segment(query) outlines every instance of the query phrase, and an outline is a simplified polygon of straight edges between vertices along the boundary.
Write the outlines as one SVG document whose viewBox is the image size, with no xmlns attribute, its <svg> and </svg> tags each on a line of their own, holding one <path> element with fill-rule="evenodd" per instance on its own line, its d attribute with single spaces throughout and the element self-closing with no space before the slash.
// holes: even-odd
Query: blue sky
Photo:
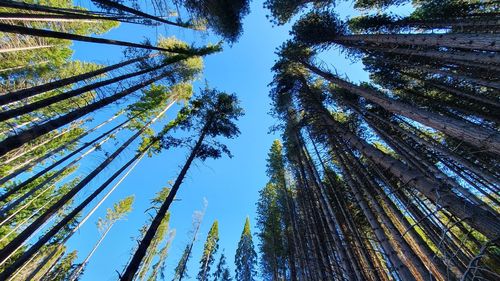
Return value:
<svg viewBox="0 0 500 281">
<path fill-rule="evenodd" d="M 244 33 L 240 40 L 232 46 L 225 46 L 224 51 L 206 58 L 203 78 L 212 87 L 237 94 L 246 114 L 238 123 L 241 133 L 238 139 L 224 140 L 234 155 L 233 159 L 226 158 L 197 162 L 192 167 L 178 194 L 179 201 L 174 202 L 171 208 L 171 227 L 176 229 L 177 234 L 172 245 L 168 259 L 165 274 L 169 281 L 188 239 L 187 234 L 191 227 L 191 219 L 193 211 L 201 209 L 204 197 L 208 200 L 208 207 L 188 269 L 192 280 L 196 276 L 204 239 L 213 221 L 219 220 L 220 235 L 220 250 L 224 249 L 234 275 L 233 259 L 246 216 L 250 217 L 254 232 L 254 242 L 256 246 L 258 242 L 255 232 L 255 214 L 258 191 L 267 181 L 265 174 L 267 153 L 273 140 L 280 136 L 268 134 L 270 127 L 276 122 L 267 114 L 270 110 L 270 101 L 268 97 L 268 85 L 272 79 L 271 67 L 276 59 L 275 51 L 288 37 L 289 26 L 273 27 L 266 17 L 266 12 L 262 7 L 262 1 L 252 1 L 251 14 L 244 20 Z M 130 255 L 135 242 L 130 238 L 137 236 L 138 230 L 146 221 L 148 217 L 144 212 L 149 206 L 149 201 L 167 182 L 175 178 L 187 155 L 187 150 L 179 149 L 165 152 L 158 156 L 144 159 L 91 219 L 69 242 L 70 249 L 78 249 L 80 260 L 84 258 L 99 237 L 95 222 L 112 203 L 134 193 L 136 199 L 134 210 L 125 221 L 118 222 L 95 254 L 81 280 L 114 280 L 118 277 L 116 271 L 122 271 Z M 219 39 L 190 31 L 171 28 L 149 28 L 125 24 L 102 37 L 138 42 L 149 37 L 153 42 L 158 34 L 167 37 L 173 35 L 183 40 L 201 45 L 211 42 L 215 43 Z M 106 64 L 122 60 L 120 47 L 76 43 L 74 58 Z M 354 81 L 368 79 L 359 63 L 352 63 L 333 49 L 324 55 L 324 59 Z M 103 153 L 90 157 L 80 169 L 87 172 L 104 158 Z M 342 18 L 352 13 L 352 8 L 346 4 L 336 8 Z M 115 168 L 133 155 L 134 149 L 129 149 L 116 161 Z M 116 105 L 98 114 L 98 118 L 118 109 Z M 115 170 L 109 169 L 94 182 L 101 181 Z M 176 115 L 173 109 L 167 113 L 169 119 Z M 199 81 L 198 88 L 205 81 Z M 81 196 L 91 193 L 87 190 Z"/>
</svg>

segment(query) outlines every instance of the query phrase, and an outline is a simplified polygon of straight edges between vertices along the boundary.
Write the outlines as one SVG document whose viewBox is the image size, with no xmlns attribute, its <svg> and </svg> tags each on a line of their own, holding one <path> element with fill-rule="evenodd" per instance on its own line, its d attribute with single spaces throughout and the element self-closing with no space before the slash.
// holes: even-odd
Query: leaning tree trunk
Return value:
<svg viewBox="0 0 500 281">
<path fill-rule="evenodd" d="M 442 34 L 378 34 L 356 35 L 351 35 L 337 36 L 329 41 L 349 46 L 351 44 L 357 44 L 360 42 L 371 44 L 391 45 L 402 46 L 420 46 L 437 48 L 435 47 L 444 47 L 468 50 L 489 51 L 499 51 L 500 49 L 498 45 L 500 38 L 500 34 L 471 34 L 449 33 Z"/>
<path fill-rule="evenodd" d="M 81 190 L 116 158 L 124 150 L 154 122 L 166 112 L 174 102 L 172 102 L 161 112 L 157 116 L 151 120 L 125 142 L 103 162 L 66 194 L 63 196 L 13 240 L 0 251 L 0 263 L 4 263 L 10 256 L 14 252 L 44 223 L 58 211 L 62 207 L 67 203 Z M 155 142 L 151 142 L 145 149 L 138 153 L 103 184 L 67 215 L 55 226 L 42 237 L 0 274 L 0 279 L 5 279 L 9 276 L 20 266 L 25 262 L 58 232 L 62 228 L 68 223 L 95 198 L 117 177 L 129 166 L 139 158 L 141 154 L 145 153 Z"/>
<path fill-rule="evenodd" d="M 77 96 L 96 89 L 131 78 L 152 72 L 161 69 L 172 63 L 165 63 L 153 67 L 122 75 L 109 79 L 101 81 L 86 85 L 82 87 L 72 90 L 56 95 L 19 107 L 5 111 L 0 113 L 0 122 L 13 118 L 47 107 L 51 105 Z"/>
<path fill-rule="evenodd" d="M 500 64 L 500 57 L 497 53 L 493 53 L 463 52 L 459 51 L 447 52 L 417 48 L 418 49 L 398 48 L 386 48 L 368 45 L 364 46 L 359 47 L 364 50 L 373 50 L 379 52 L 402 55 L 406 55 L 408 58 L 419 57 L 424 57 L 441 61 L 446 61 L 458 64 L 460 64 L 463 62 L 468 62 L 475 63 L 479 65 L 483 65 L 483 67 L 487 68 L 491 67 L 491 70 L 496 70 Z"/>
<path fill-rule="evenodd" d="M 208 121 L 203 128 L 199 137 L 189 156 L 175 181 L 173 186 L 165 200 L 159 209 L 155 217 L 151 223 L 147 231 L 134 254 L 125 271 L 120 277 L 120 280 L 125 280 L 132 281 L 154 237 L 163 219 L 167 212 L 187 173 L 187 172 L 202 146 L 204 139 L 207 134 L 208 128 L 212 122 Z"/>
<path fill-rule="evenodd" d="M 121 115 L 121 113 L 113 116 L 107 120 L 98 125 L 91 129 L 86 131 L 75 138 L 63 144 L 57 148 L 42 156 L 29 162 L 25 165 L 21 167 L 17 167 L 16 170 L 10 173 L 6 176 L 0 179 L 0 185 L 15 177 L 24 172 L 32 168 L 36 165 L 64 150 L 68 148 L 70 145 L 74 144 L 84 137 L 93 132 L 112 121 L 116 118 Z"/>
<path fill-rule="evenodd" d="M 134 63 L 142 61 L 146 59 L 154 57 L 158 55 L 158 53 L 152 54 L 132 59 L 115 64 L 92 71 L 62 79 L 25 89 L 20 90 L 6 94 L 0 96 L 0 106 L 17 101 L 52 90 L 59 88 L 91 78 Z"/>
<path fill-rule="evenodd" d="M 81 264 L 78 265 L 76 269 L 74 269 L 74 270 L 69 278 L 69 281 L 71 281 L 78 280 L 82 272 L 90 260 L 97 249 L 106 237 L 113 225 L 112 223 L 105 231 L 101 236 L 97 243 L 94 245 L 92 249 Z"/>
<path fill-rule="evenodd" d="M 65 125 L 98 109 L 102 108 L 151 84 L 164 78 L 167 73 L 164 73 L 157 76 L 137 84 L 125 90 L 102 99 L 89 105 L 80 108 L 58 118 L 54 119 L 25 131 L 22 132 L 17 135 L 9 137 L 6 139 L 0 142 L 0 156 L 4 155 L 8 152 L 18 147 L 31 140 L 41 136 L 55 129 Z M 177 57 L 178 61 L 182 59 L 181 57 Z"/>
<path fill-rule="evenodd" d="M 139 16 L 145 18 L 154 20 L 163 23 L 174 26 L 187 28 L 190 27 L 188 24 L 185 24 L 171 21 L 152 15 L 143 12 L 129 7 L 121 4 L 117 2 L 108 0 L 92 0 L 95 2 L 123 11 Z"/>
<path fill-rule="evenodd" d="M 500 221 L 496 215 L 479 208 L 475 205 L 458 196 L 447 188 L 434 181 L 432 181 L 416 170 L 406 165 L 400 161 L 382 152 L 342 127 L 338 124 L 324 107 L 320 109 L 317 105 L 313 107 L 321 111 L 316 111 L 321 117 L 322 121 L 332 132 L 341 136 L 343 140 L 353 147 L 357 149 L 366 157 L 383 168 L 389 171 L 403 182 L 413 186 L 433 202 L 439 205 L 446 206 L 447 210 L 459 218 L 467 222 L 489 239 L 493 240 L 496 245 L 500 245 L 500 241 L 497 240 L 497 236 L 500 231 Z"/>
<path fill-rule="evenodd" d="M 0 53 L 5 53 L 22 51 L 35 50 L 49 48 L 55 47 L 57 45 L 39 45 L 35 46 L 24 47 L 8 48 L 2 48 L 0 49 Z"/>
<path fill-rule="evenodd" d="M 107 39 L 73 34 L 62 32 L 39 29 L 8 24 L 0 23 L 0 31 L 2 32 L 41 37 L 56 38 L 56 39 L 71 40 L 91 43 L 112 45 L 144 49 L 151 50 L 161 51 L 187 55 L 193 52 L 182 48 L 175 47 L 171 48 L 166 48 L 156 47 L 149 45 L 136 43 L 117 40 Z"/>
<path fill-rule="evenodd" d="M 374 215 L 363 198 L 356 188 L 356 184 L 349 171 L 340 152 L 339 148 L 336 148 L 336 143 L 332 149 L 336 157 L 337 157 L 347 184 L 352 190 L 355 200 L 357 204 L 361 209 L 368 222 L 378 241 L 384 250 L 385 253 L 389 258 L 394 269 L 400 277 L 404 280 L 416 280 L 412 274 L 399 258 L 395 250 L 389 242 L 389 239 L 380 226 L 379 222 L 376 220 Z"/>
<path fill-rule="evenodd" d="M 479 148 L 484 148 L 484 149 L 500 155 L 500 134 L 492 130 L 487 129 L 444 116 L 439 115 L 422 109 L 413 107 L 404 103 L 384 97 L 374 90 L 358 86 L 343 80 L 308 63 L 303 62 L 301 63 L 313 72 L 338 86 L 358 95 L 379 105 L 391 112 L 405 116 L 422 124 L 433 128 L 439 130 L 448 135 L 465 141 Z"/>
<path fill-rule="evenodd" d="M 85 143 L 80 147 L 45 168 L 31 177 L 16 185 L 11 187 L 8 191 L 0 195 L 0 202 L 5 201 L 9 197 L 37 179 L 54 168 L 92 145 L 102 139 L 97 145 L 88 150 L 65 166 L 68 167 L 76 163 L 81 159 L 100 146 L 110 138 L 110 134 L 115 131 L 123 129 L 124 127 L 131 119 L 125 121 L 98 136 L 92 140 Z"/>
</svg>

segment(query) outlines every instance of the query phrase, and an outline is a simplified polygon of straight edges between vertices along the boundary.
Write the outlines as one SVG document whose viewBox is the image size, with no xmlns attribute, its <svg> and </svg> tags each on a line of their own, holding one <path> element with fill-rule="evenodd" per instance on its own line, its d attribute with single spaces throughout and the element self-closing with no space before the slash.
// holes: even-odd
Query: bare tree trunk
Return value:
<svg viewBox="0 0 500 281">
<path fill-rule="evenodd" d="M 356 44 L 360 42 L 375 44 L 394 44 L 398 46 L 404 45 L 409 46 L 440 47 L 447 47 L 468 50 L 491 51 L 499 51 L 498 43 L 500 39 L 500 34 L 474 34 L 446 33 L 441 34 L 378 34 L 356 35 L 349 35 L 339 36 L 329 40 L 342 44 Z"/>
<path fill-rule="evenodd" d="M 137 84 L 125 90 L 78 109 L 60 117 L 49 121 L 40 125 L 38 125 L 17 135 L 9 137 L 0 142 L 0 156 L 4 155 L 8 152 L 18 147 L 31 140 L 41 136 L 55 129 L 65 125 L 96 110 L 97 110 L 117 101 L 131 94 L 136 91 L 164 78 L 168 73 L 164 73 L 157 76 Z M 183 58 L 177 57 L 178 61 Z"/>
<path fill-rule="evenodd" d="M 125 142 L 103 162 L 97 167 L 66 194 L 64 195 L 36 220 L 0 251 L 0 260 L 2 264 L 8 259 L 11 253 L 17 250 L 20 246 L 25 241 L 45 222 L 50 218 L 63 206 L 67 203 L 81 190 L 116 158 L 124 150 L 154 122 L 166 112 L 174 102 L 172 102 L 161 112 L 157 116 L 151 120 Z M 43 236 L 0 274 L 0 279 L 8 277 L 20 266 L 25 262 L 35 253 L 55 234 L 70 221 L 87 205 L 130 165 L 137 160 L 140 155 L 146 152 L 154 143 L 152 141 L 146 149 L 137 154 L 102 185 L 97 189 L 81 203 L 68 214 L 55 226 Z"/>
<path fill-rule="evenodd" d="M 146 59 L 154 57 L 158 55 L 158 53 L 140 57 L 128 60 L 92 71 L 62 79 L 36 86 L 2 95 L 0 95 L 0 105 L 4 105 L 46 92 L 52 90 L 59 88 L 94 77 L 131 64 L 142 61 Z"/>
<path fill-rule="evenodd" d="M 48 97 L 44 99 L 16 108 L 1 112 L 0 113 L 0 122 L 13 118 L 47 107 L 51 105 L 77 96 L 108 85 L 151 72 L 159 70 L 167 66 L 172 63 L 165 63 L 157 66 L 145 69 L 122 75 L 109 79 L 97 82 L 72 90 L 56 95 Z"/>
<path fill-rule="evenodd" d="M 455 119 L 440 115 L 411 106 L 395 100 L 390 99 L 381 95 L 376 91 L 358 86 L 343 80 L 308 63 L 303 62 L 301 63 L 313 72 L 338 86 L 373 102 L 381 106 L 391 112 L 405 116 L 423 124 L 443 132 L 451 136 L 467 142 L 479 148 L 483 148 L 496 154 L 500 155 L 500 134 L 494 131 L 470 124 L 465 123 Z"/>
<path fill-rule="evenodd" d="M 55 45 L 39 45 L 37 46 L 22 47 L 12 48 L 0 48 L 0 53 L 5 53 L 14 52 L 25 51 L 41 49 L 47 48 L 51 48 L 57 46 Z"/>
</svg>

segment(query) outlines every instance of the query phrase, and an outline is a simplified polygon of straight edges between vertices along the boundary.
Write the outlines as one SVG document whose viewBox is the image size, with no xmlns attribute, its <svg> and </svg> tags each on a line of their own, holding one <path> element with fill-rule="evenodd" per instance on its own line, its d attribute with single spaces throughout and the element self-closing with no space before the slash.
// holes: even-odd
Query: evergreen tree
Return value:
<svg viewBox="0 0 500 281">
<path fill-rule="evenodd" d="M 204 245 L 203 250 L 202 256 L 200 260 L 200 270 L 197 277 L 198 280 L 204 280 L 202 281 L 208 280 L 208 276 L 210 276 L 211 265 L 212 265 L 214 261 L 214 257 L 217 251 L 219 246 L 218 242 L 219 240 L 218 225 L 217 219 L 212 225 L 209 231 Z"/>
<path fill-rule="evenodd" d="M 208 201 L 204 200 L 204 207 L 202 211 L 195 211 L 193 215 L 192 228 L 191 232 L 189 235 L 191 240 L 186 246 L 180 259 L 174 271 L 173 281 L 180 281 L 183 279 L 188 277 L 187 268 L 187 263 L 191 256 L 192 250 L 194 245 L 197 240 L 197 235 L 201 225 L 205 212 L 206 212 L 207 202 Z"/>
<path fill-rule="evenodd" d="M 241 237 L 239 242 L 235 257 L 235 267 L 236 265 L 235 276 L 236 280 L 249 281 L 253 281 L 256 277 L 257 255 L 255 251 L 250 228 L 250 222 L 247 216 Z"/>
<path fill-rule="evenodd" d="M 229 269 L 227 266 L 226 261 L 226 257 L 223 250 L 220 256 L 219 260 L 217 264 L 215 272 L 213 274 L 213 281 L 231 281 L 232 279 Z"/>
</svg>

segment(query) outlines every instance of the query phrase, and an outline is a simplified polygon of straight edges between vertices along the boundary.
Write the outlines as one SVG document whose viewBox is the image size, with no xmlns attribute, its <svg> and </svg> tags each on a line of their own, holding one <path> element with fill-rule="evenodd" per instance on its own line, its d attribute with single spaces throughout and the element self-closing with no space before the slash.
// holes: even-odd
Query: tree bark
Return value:
<svg viewBox="0 0 500 281">
<path fill-rule="evenodd" d="M 47 107 L 51 105 L 91 91 L 120 81 L 152 72 L 163 68 L 167 66 L 172 63 L 166 63 L 153 67 L 118 76 L 113 78 L 97 82 L 72 90 L 56 95 L 16 108 L 1 112 L 0 113 L 0 122 L 26 114 L 42 108 Z"/>
<path fill-rule="evenodd" d="M 479 148 L 483 148 L 496 154 L 500 155 L 500 134 L 494 131 L 470 124 L 467 124 L 458 120 L 423 110 L 383 96 L 376 91 L 358 86 L 343 80 L 308 63 L 302 61 L 302 64 L 316 74 L 333 83 L 338 86 L 347 90 L 379 105 L 391 112 L 405 116 L 422 124 L 433 128 L 439 130 L 448 135 L 465 141 Z"/>
<path fill-rule="evenodd" d="M 441 34 L 377 34 L 349 35 L 339 36 L 330 39 L 330 41 L 346 45 L 355 44 L 360 42 L 372 44 L 391 45 L 421 46 L 428 47 L 447 47 L 468 50 L 491 51 L 499 51 L 500 49 L 499 44 L 500 34 L 474 34 L 446 33 Z"/>
<path fill-rule="evenodd" d="M 45 222 L 57 212 L 62 207 L 68 202 L 94 178 L 103 170 L 124 150 L 152 124 L 168 110 L 173 103 L 172 101 L 165 109 L 152 119 L 124 143 L 103 162 L 66 194 L 64 195 L 20 234 L 0 251 L 0 261 L 3 265 L 11 253 L 17 250 L 22 244 L 26 240 Z M 17 259 L 2 272 L 0 274 L 0 279 L 6 279 L 19 267 L 23 264 L 34 254 L 60 230 L 76 217 L 81 211 L 124 171 L 152 146 L 156 142 L 151 142 L 146 148 L 138 153 L 110 177 L 98 188 L 82 202 L 46 233 Z"/>
<path fill-rule="evenodd" d="M 97 76 L 122 67 L 154 57 L 158 55 L 158 53 L 149 55 L 128 60 L 92 71 L 62 79 L 25 89 L 20 90 L 6 94 L 0 96 L 0 105 L 4 105 L 46 92 L 52 90 L 59 88 Z"/>
<path fill-rule="evenodd" d="M 163 218 L 166 214 L 190 167 L 201 147 L 208 130 L 209 125 L 211 125 L 212 121 L 208 121 L 203 128 L 197 141 L 174 183 L 168 195 L 156 214 L 147 231 L 140 243 L 131 260 L 127 266 L 124 273 L 120 276 L 120 280 L 125 280 L 132 281 L 146 253 L 148 248 L 156 233 L 156 232 L 160 225 Z"/>
</svg>

